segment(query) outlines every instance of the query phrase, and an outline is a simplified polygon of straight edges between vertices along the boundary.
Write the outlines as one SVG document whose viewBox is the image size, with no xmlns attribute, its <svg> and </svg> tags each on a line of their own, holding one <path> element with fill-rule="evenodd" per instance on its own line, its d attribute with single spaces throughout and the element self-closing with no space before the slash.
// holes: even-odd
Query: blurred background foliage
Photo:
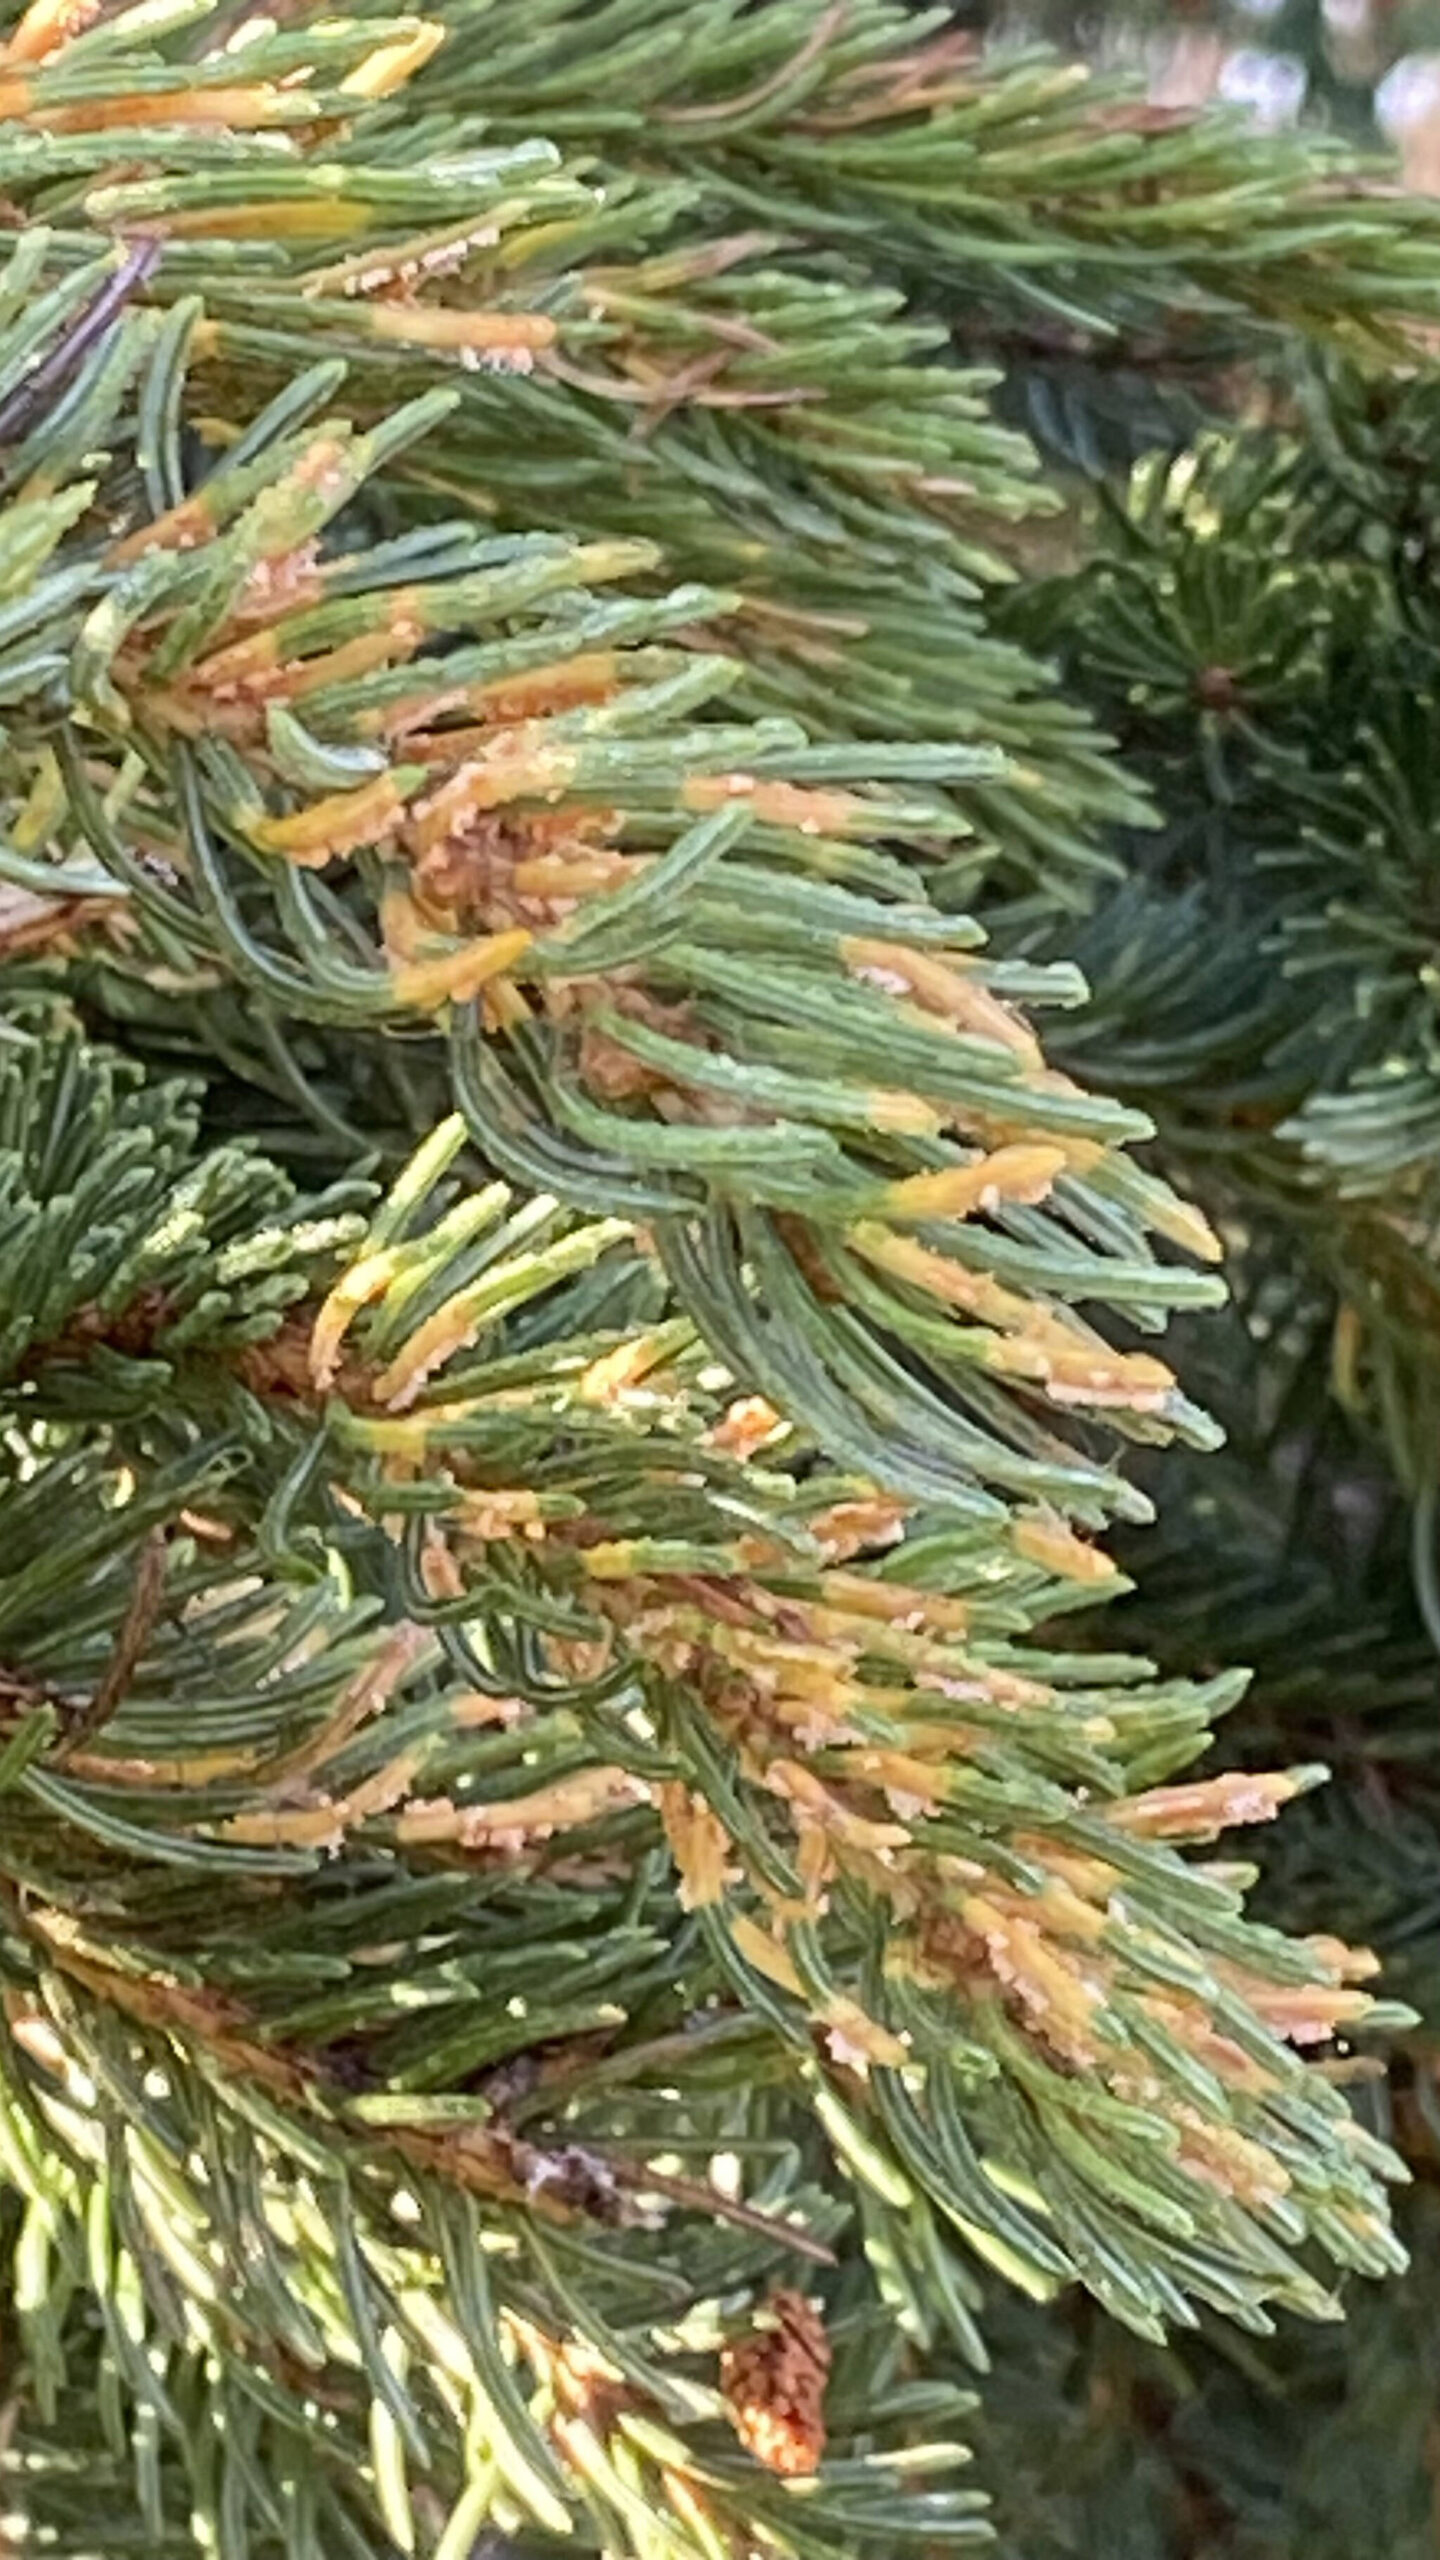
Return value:
<svg viewBox="0 0 1440 2560">
<path fill-rule="evenodd" d="M 1143 68 L 1156 97 L 1178 105 L 1220 96 L 1245 104 L 1267 122 L 1287 122 L 1303 113 L 1359 140 L 1383 135 L 1401 149 L 1413 178 L 1424 178 L 1435 150 L 1440 118 L 1440 9 L 1433 0 L 1021 0 L 1021 5 L 984 5 L 960 11 L 1006 42 L 1042 41 L 1110 67 Z"/>
<path fill-rule="evenodd" d="M 1075 1023 L 1067 1061 L 1156 1112 L 1167 1171 L 1204 1199 L 1231 1248 L 1232 1306 L 1223 1318 L 1182 1319 L 1181 1375 L 1226 1425 L 1227 1450 L 1200 1463 L 1170 1452 L 1150 1468 L 1162 1525 L 1133 1534 L 1126 1559 L 1140 1586 L 1119 1614 L 1128 1636 L 1176 1673 L 1240 1659 L 1257 1674 L 1220 1754 L 1324 1758 L 1336 1782 L 1265 1836 L 1260 1908 L 1289 1928 L 1342 1924 L 1384 1951 L 1390 1987 L 1423 2013 L 1386 2073 L 1356 2084 L 1362 2118 L 1400 2142 L 1416 2181 L 1401 2212 L 1413 2270 L 1400 2286 L 1351 2292 L 1346 2330 L 1254 2343 L 1209 2323 L 1200 2341 L 1146 2349 L 1079 2304 L 1046 2313 L 997 2304 L 991 2378 L 977 2425 L 1006 2553 L 1034 2560 L 1418 2560 L 1440 2551 L 1440 1674 L 1435 1501 L 1439 1125 L 1432 1120 L 1440 863 L 1431 782 L 1440 637 L 1430 536 L 1440 404 L 1431 385 L 1177 366 L 1170 347 L 1010 349 L 1007 403 L 1069 480 L 1076 503 L 1047 580 L 1024 584 L 1013 622 L 1033 646 L 1049 646 L 1156 794 L 1161 825 L 1115 844 L 1125 886 L 1101 902 L 1080 950 L 1096 1001 Z M 1440 7 L 1423 0 L 1031 0 L 955 13 L 999 48 L 1037 44 L 1143 77 L 1157 107 L 1225 100 L 1263 125 L 1315 124 L 1371 149 L 1413 188 L 1440 191 Z M 1424 1092 L 1420 1119 L 1397 1149 L 1397 1120 Z"/>
</svg>

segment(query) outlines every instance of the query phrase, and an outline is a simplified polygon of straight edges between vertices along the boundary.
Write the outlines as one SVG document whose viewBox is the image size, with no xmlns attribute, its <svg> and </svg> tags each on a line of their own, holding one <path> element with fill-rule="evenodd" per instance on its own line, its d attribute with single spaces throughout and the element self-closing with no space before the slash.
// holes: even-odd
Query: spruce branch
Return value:
<svg viewBox="0 0 1440 2560">
<path fill-rule="evenodd" d="M 791 724 L 701 717 L 734 680 L 734 662 L 659 637 L 704 615 L 705 598 L 605 602 L 599 583 L 646 565 L 634 548 L 449 536 L 445 577 L 415 580 L 433 534 L 321 559 L 315 540 L 385 462 L 449 407 L 435 392 L 362 437 L 332 419 L 273 443 L 282 394 L 251 435 L 253 457 L 55 579 L 95 588 L 70 650 L 75 717 L 58 754 L 37 738 L 29 792 L 127 892 L 142 974 L 176 948 L 303 1018 L 371 1026 L 450 1017 L 454 1085 L 477 1143 L 507 1178 L 654 1227 L 671 1282 L 717 1344 L 782 1400 L 825 1398 L 837 1454 L 885 1468 L 865 1406 L 904 1395 L 919 1443 L 941 1431 L 940 1383 L 978 1410 L 964 1470 L 911 1461 L 894 1486 L 975 1507 L 974 1475 L 1074 1504 L 1094 1521 L 1126 1499 L 1110 1471 L 1053 1462 L 1021 1399 L 1038 1390 L 1064 1414 L 1095 1412 L 1139 1436 L 1205 1430 L 1155 1356 L 1114 1350 L 1072 1308 L 1110 1295 L 1142 1324 L 1214 1290 L 1151 1256 L 1150 1232 L 1213 1256 L 1209 1232 L 1119 1149 L 1147 1126 L 1055 1077 L 1013 999 L 1074 996 L 1070 974 L 977 959 L 978 928 L 925 901 L 914 870 L 868 856 L 866 836 L 943 846 L 956 826 L 935 783 L 996 760 L 984 749 L 814 747 Z M 741 1253 L 811 1347 L 778 1340 L 742 1275 Z M 167 875 L 160 886 L 109 815 L 122 797 Z M 903 1343 L 918 1376 L 905 1383 L 878 1329 Z"/>
<path fill-rule="evenodd" d="M 1363 1951 L 1255 1922 L 1216 1840 L 1309 1792 L 1317 1765 L 1194 1770 L 1243 1678 L 1100 1647 L 1091 1610 L 1124 1589 L 1099 1535 L 1150 1511 L 1119 1451 L 1215 1442 L 1153 1337 L 1215 1296 L 1213 1229 L 1135 1156 L 1157 1119 L 1050 1063 L 1084 982 L 1035 942 L 1106 873 L 1097 832 L 1150 819 L 1148 794 L 1001 620 L 1011 529 L 1054 502 L 928 303 L 970 288 L 992 323 L 1050 296 L 1088 330 L 1156 329 L 1167 306 L 1263 351 L 1283 326 L 1380 363 L 1415 348 L 1434 221 L 1336 159 L 1153 117 L 1045 63 L 994 74 L 892 8 L 498 5 L 442 21 L 72 14 L 35 0 L 0 55 L 0 177 L 23 225 L 0 282 L 0 881 L 18 898 L 0 1058 L 0 1991 L 0 2153 L 13 2199 L 11 2311 L 35 2467 L 26 2522 L 73 2545 L 85 2512 L 56 2438 L 85 2394 L 152 2549 L 470 2553 L 478 2538 L 684 2560 L 958 2546 L 988 2530 L 961 2470 L 983 2267 L 1040 2301 L 1077 2282 L 1145 2340 L 1214 2310 L 1257 2335 L 1401 2261 L 1385 2203 L 1399 2160 L 1352 2108 L 1329 2049 L 1400 2022 Z M 1312 675 L 1262 596 L 1244 669 L 1210 645 L 1195 698 L 1213 723 Z M 258 1092 L 298 1120 L 325 1189 L 216 1134 Z M 140 1075 L 80 1028 L 97 1020 L 201 1071 L 188 1086 Z M 1027 894 L 993 947 L 964 911 L 987 878 Z"/>
<path fill-rule="evenodd" d="M 370 2457 L 345 2488 L 395 2533 L 430 2478 L 444 2517 L 586 2517 L 598 2548 L 659 2500 L 674 2549 L 704 2551 L 738 2498 L 802 2558 L 830 2534 L 893 2535 L 889 2439 L 827 2467 L 800 2518 L 724 2449 L 723 2300 L 834 2257 L 832 2310 L 895 2340 L 854 2252 L 883 2244 L 906 2334 L 974 2343 L 964 2249 L 1042 2294 L 1076 2273 L 1142 2332 L 1199 2296 L 1263 2327 L 1267 2298 L 1320 2314 L 1327 2300 L 1293 2246 L 1306 2230 L 1348 2264 L 1389 2263 L 1378 2181 L 1392 2164 L 1291 2049 L 1380 2017 L 1344 1949 L 1248 1928 L 1232 1888 L 1168 1844 L 1272 1813 L 1303 1777 L 1169 1783 L 1237 1684 L 1147 1683 L 1143 1667 L 1023 1643 L 1075 1568 L 1059 1527 L 1009 1549 L 842 1476 L 724 1371 L 666 1299 L 643 1240 L 453 1184 L 466 1133 L 457 1115 L 348 1244 L 314 1244 L 304 1373 L 293 1297 L 257 1351 L 254 1313 L 211 1302 L 204 1360 L 178 1312 L 183 1261 L 163 1264 L 108 1418 L 75 1411 L 77 1273 L 15 1359 L 12 1412 L 30 1455 L 5 1508 L 15 1542 L 0 1592 L 7 1669 L 67 1692 L 135 1630 L 134 1567 L 155 1519 L 191 1521 L 165 1544 L 166 1603 L 105 1726 L 57 1757 L 44 1714 L 15 1722 L 0 1810 L 10 2027 L 4 2140 L 30 2204 L 24 2248 L 94 2251 L 103 2161 L 112 2280 L 157 2344 L 118 2369 L 146 2429 L 183 2451 L 164 2373 L 253 2394 L 288 2427 L 367 2430 Z M 21 1040 L 6 1119 L 33 1186 L 29 1225 L 66 1233 L 67 1181 L 114 1162 L 137 1122 L 135 1087 L 90 1052 Z M 111 1270 L 155 1270 L 155 1228 L 181 1252 L 173 1201 L 207 1195 L 172 1115 L 164 1192 L 142 1189 Z M 977 2529 L 971 2492 L 918 2489 L 898 2529 L 923 2540 Z M 596 1280 L 608 1258 L 640 1293 L 649 1320 L 596 1326 Z M 757 2181 L 713 2189 L 716 2161 L 738 2134 Z M 42 2303 L 25 2350 L 61 2370 Z M 233 1445 L 220 1467 L 204 1417 L 225 1415 Z M 586 2271 L 602 2231 L 611 2274 L 598 2296 Z"/>
</svg>

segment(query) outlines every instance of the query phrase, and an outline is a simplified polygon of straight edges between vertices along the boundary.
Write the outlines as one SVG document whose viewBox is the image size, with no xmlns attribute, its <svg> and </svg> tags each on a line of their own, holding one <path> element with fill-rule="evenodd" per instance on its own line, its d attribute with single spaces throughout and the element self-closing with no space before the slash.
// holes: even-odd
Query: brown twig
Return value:
<svg viewBox="0 0 1440 2560">
<path fill-rule="evenodd" d="M 73 1723 L 55 1757 L 61 1764 L 96 1735 L 121 1703 L 152 1636 L 161 1613 L 168 1560 L 168 1528 L 157 1523 L 140 1549 L 135 1586 L 104 1674 L 88 1704 Z"/>
</svg>

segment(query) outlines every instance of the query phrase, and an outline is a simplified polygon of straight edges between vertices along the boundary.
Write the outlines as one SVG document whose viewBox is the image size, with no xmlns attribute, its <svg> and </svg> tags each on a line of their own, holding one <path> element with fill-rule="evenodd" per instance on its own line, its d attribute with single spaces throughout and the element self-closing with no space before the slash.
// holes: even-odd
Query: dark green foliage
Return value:
<svg viewBox="0 0 1440 2560">
<path fill-rule="evenodd" d="M 1338 1358 L 1344 1390 L 1371 1402 L 1408 1479 L 1424 1490 L 1432 1474 L 1436 1173 L 1440 1160 L 1440 1064 L 1433 957 L 1435 870 L 1428 746 L 1437 653 L 1429 463 L 1440 414 L 1429 382 L 1385 385 L 1320 370 L 1302 378 L 1293 423 L 1208 439 L 1174 463 L 1164 455 L 1137 473 L 1124 514 L 1107 515 L 1098 556 L 1076 579 L 1024 603 L 1067 648 L 1098 710 L 1168 813 L 1163 833 L 1131 847 L 1131 886 L 1098 917 L 1084 957 L 1096 1001 L 1069 1053 L 1084 1070 L 1103 1052 L 1108 1082 L 1162 1116 L 1171 1162 L 1186 1161 L 1215 1215 L 1283 1216 L 1345 1308 Z"/>
</svg>

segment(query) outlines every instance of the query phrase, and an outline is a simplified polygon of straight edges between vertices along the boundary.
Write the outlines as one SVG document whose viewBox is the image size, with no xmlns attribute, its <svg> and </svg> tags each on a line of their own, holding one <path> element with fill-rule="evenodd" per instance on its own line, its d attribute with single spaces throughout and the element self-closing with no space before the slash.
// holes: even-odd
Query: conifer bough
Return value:
<svg viewBox="0 0 1440 2560">
<path fill-rule="evenodd" d="M 1042 2299 L 1075 2280 L 1147 2337 L 1212 2306 L 1249 2328 L 1336 2309 L 1328 2273 L 1396 2265 L 1383 2191 L 1398 2167 L 1306 2050 L 1386 2018 L 1363 1954 L 1247 1922 L 1242 1867 L 1182 1852 L 1273 1814 L 1318 1774 L 1185 1776 L 1242 1680 L 1173 1681 L 1055 1621 L 1122 1587 L 1095 1534 L 1147 1509 L 1118 1464 L 1123 1442 L 1214 1439 L 1147 1338 L 1217 1294 L 1210 1229 L 1130 1152 L 1150 1123 L 1049 1067 L 1028 1014 L 1084 999 L 1075 970 L 1030 956 L 1034 924 L 1104 875 L 1092 831 L 1147 807 L 1085 720 L 987 619 L 1013 525 L 1051 501 L 925 303 L 973 292 L 991 330 L 1044 306 L 1092 332 L 1314 330 L 1369 349 L 1419 316 L 1433 219 L 1294 147 L 1154 117 L 1045 63 L 983 72 L 956 41 L 889 7 L 497 6 L 423 22 L 149 5 L 116 14 L 38 1 L 0 54 L 0 177 L 18 234 L 0 281 L 0 846 L 3 1465 L 0 2162 L 12 2196 L 16 2510 L 58 2550 L 88 2550 L 107 2479 L 145 2549 L 468 2556 L 485 2538 L 677 2560 L 955 2546 L 984 2535 L 983 2499 L 956 2481 L 984 2269 Z M 214 1132 L 276 1108 L 290 1172 Z M 988 881 L 1013 892 L 993 947 L 963 909 Z"/>
</svg>

